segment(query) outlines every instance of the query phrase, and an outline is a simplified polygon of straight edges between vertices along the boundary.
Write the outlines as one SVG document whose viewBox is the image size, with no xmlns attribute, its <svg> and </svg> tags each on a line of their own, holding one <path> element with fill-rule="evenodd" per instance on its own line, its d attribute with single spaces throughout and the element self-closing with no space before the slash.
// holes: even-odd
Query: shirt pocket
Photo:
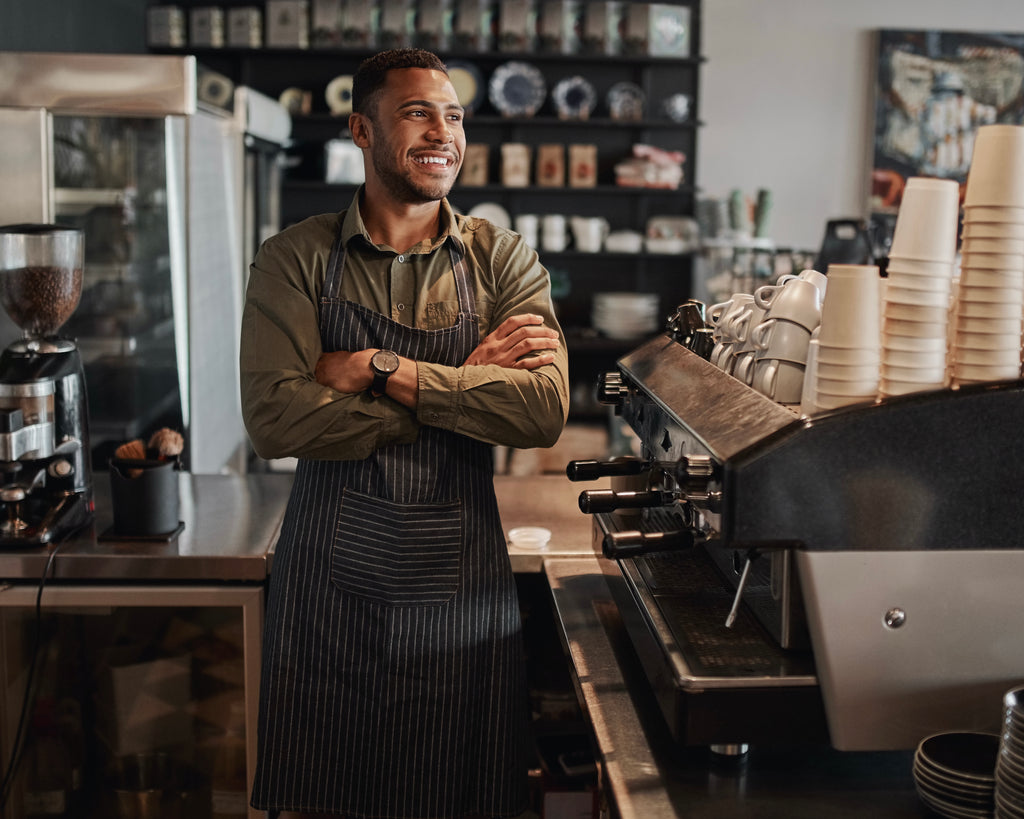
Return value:
<svg viewBox="0 0 1024 819">
<path fill-rule="evenodd" d="M 331 581 L 337 588 L 374 603 L 387 606 L 438 606 L 450 601 L 459 587 L 463 534 L 463 515 L 461 501 L 410 504 L 400 503 L 346 489 L 343 493 L 331 554 Z"/>
</svg>

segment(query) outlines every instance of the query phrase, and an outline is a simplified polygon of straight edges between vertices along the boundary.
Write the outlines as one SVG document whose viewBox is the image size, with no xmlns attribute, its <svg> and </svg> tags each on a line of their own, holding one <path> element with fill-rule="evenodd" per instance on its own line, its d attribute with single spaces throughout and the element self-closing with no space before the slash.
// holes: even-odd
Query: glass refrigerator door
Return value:
<svg viewBox="0 0 1024 819">
<path fill-rule="evenodd" d="M 168 138 L 170 118 L 53 115 L 55 221 L 81 228 L 85 233 L 86 262 L 81 302 L 61 332 L 76 339 L 84 360 L 89 398 L 91 442 L 96 466 L 102 466 L 121 442 L 147 436 L 160 426 L 183 429 L 182 402 L 179 385 L 171 269 L 173 220 L 169 202 Z"/>
</svg>

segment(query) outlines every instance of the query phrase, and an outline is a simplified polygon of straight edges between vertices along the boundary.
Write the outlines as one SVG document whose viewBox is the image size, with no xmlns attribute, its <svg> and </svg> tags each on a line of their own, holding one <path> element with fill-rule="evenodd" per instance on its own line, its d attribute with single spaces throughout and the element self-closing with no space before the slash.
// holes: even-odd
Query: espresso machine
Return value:
<svg viewBox="0 0 1024 819">
<path fill-rule="evenodd" d="M 673 737 L 679 744 L 742 747 L 748 744 L 829 743 L 840 751 L 910 750 L 928 734 L 954 730 L 999 731 L 1002 693 L 1024 680 L 1024 619 L 1019 602 L 1024 586 L 1024 437 L 1018 432 L 1024 403 L 1024 381 L 1016 380 L 914 394 L 854 405 L 808 417 L 770 400 L 698 355 L 683 335 L 673 328 L 627 354 L 599 381 L 598 396 L 632 427 L 641 442 L 639 456 L 569 463 L 567 473 L 576 482 L 611 476 L 613 488 L 581 491 L 580 508 L 593 515 L 595 546 L 624 623 Z"/>
<path fill-rule="evenodd" d="M 47 224 L 0 225 L 0 303 L 24 335 L 6 348 L 0 358 L 0 548 L 34 547 L 61 540 L 92 521 L 93 509 L 86 388 L 81 357 L 74 341 L 56 334 L 78 305 L 82 287 L 84 240 L 80 230 Z"/>
</svg>

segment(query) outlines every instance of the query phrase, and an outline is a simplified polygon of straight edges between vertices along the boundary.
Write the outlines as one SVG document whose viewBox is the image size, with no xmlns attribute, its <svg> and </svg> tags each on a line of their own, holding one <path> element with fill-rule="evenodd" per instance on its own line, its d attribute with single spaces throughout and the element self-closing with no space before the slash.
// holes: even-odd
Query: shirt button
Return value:
<svg viewBox="0 0 1024 819">
<path fill-rule="evenodd" d="M 405 259 L 404 255 L 399 255 L 397 258 L 398 262 L 400 262 L 400 263 L 405 261 Z"/>
<path fill-rule="evenodd" d="M 402 312 L 405 308 L 405 307 L 404 303 L 399 303 L 398 305 L 397 303 L 397 309 Z"/>
<path fill-rule="evenodd" d="M 439 414 L 435 412 L 431 412 L 430 415 L 430 419 L 433 421 L 438 421 L 439 419 Z"/>
</svg>

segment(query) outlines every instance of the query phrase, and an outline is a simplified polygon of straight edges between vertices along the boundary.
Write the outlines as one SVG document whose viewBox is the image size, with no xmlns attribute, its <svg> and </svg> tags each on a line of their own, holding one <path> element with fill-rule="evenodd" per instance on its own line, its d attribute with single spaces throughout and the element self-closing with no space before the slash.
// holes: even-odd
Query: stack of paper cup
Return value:
<svg viewBox="0 0 1024 819">
<path fill-rule="evenodd" d="M 801 404 L 805 409 L 812 400 L 817 409 L 828 410 L 851 404 L 875 400 L 878 388 L 881 357 L 881 281 L 878 266 L 833 264 L 828 266 L 828 284 L 822 304 L 821 321 L 817 339 L 814 382 L 806 392 L 814 396 Z"/>
<path fill-rule="evenodd" d="M 961 272 L 952 337 L 952 383 L 958 385 L 1015 379 L 1020 376 L 1021 322 L 1024 311 L 1024 127 L 1012 125 L 989 125 L 978 128 L 965 194 Z"/>
<path fill-rule="evenodd" d="M 959 184 L 953 180 L 913 177 L 908 180 L 897 217 L 888 265 L 888 279 L 883 299 L 882 356 L 879 395 L 883 397 L 944 388 L 947 382 L 947 355 L 948 325 L 956 251 L 959 208 Z"/>
</svg>

